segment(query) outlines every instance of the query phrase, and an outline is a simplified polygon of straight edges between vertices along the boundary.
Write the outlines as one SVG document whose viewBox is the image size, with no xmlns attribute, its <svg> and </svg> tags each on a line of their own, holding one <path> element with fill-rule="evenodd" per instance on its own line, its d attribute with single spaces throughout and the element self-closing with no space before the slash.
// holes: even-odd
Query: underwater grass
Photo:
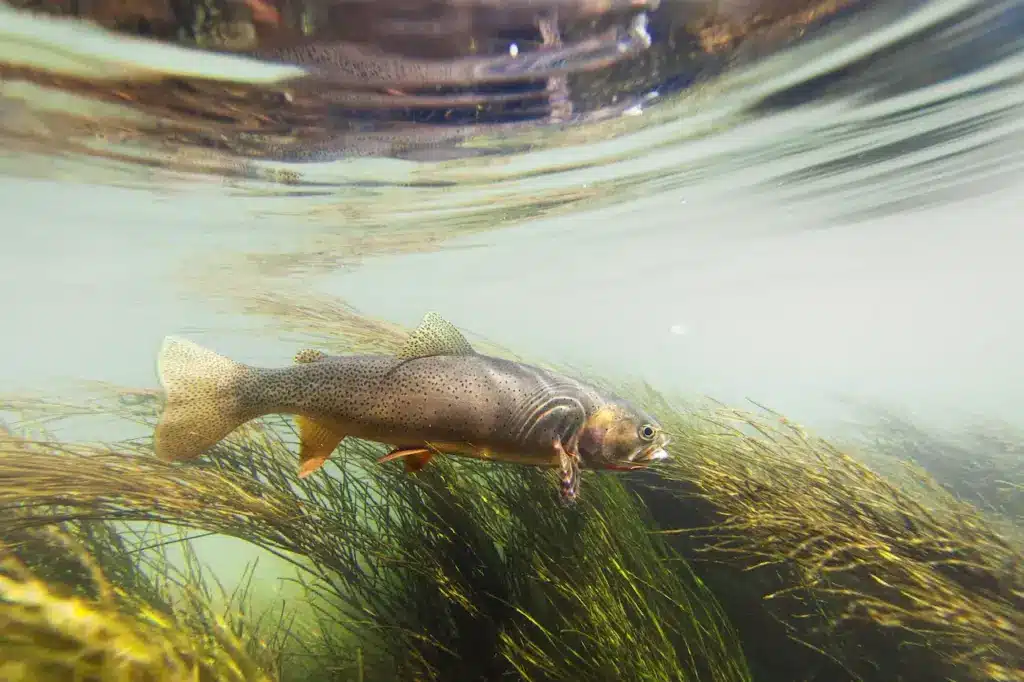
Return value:
<svg viewBox="0 0 1024 682">
<path fill-rule="evenodd" d="M 582 503 L 569 511 L 555 503 L 550 472 L 440 458 L 415 477 L 372 461 L 382 451 L 365 443 L 346 443 L 321 475 L 298 482 L 288 420 L 268 419 L 238 430 L 202 464 L 177 467 L 154 460 L 145 441 L 91 447 L 34 440 L 32 461 L 0 445 L 0 510 L 18 505 L 27 490 L 42 516 L 26 527 L 72 518 L 155 520 L 243 538 L 295 563 L 315 617 L 282 668 L 282 679 L 748 680 L 792 682 L 1024 680 L 1022 554 L 1019 534 L 948 492 L 914 467 L 886 477 L 865 465 L 879 453 L 837 447 L 781 417 L 715 407 L 694 409 L 671 402 L 647 387 L 622 386 L 616 391 L 647 405 L 673 434 L 673 461 L 656 472 L 623 476 L 586 474 Z M 356 311 L 324 299 L 288 301 L 255 293 L 244 304 L 331 351 L 390 352 L 404 340 L 402 328 L 365 319 Z M 38 419 L 114 414 L 150 426 L 160 402 L 158 391 L 117 392 L 116 398 L 85 407 L 31 400 L 11 401 L 2 409 L 34 413 Z"/>
<path fill-rule="evenodd" d="M 0 442 L 0 509 L 32 508 L 33 514 L 6 522 L 7 531 L 31 529 L 70 519 L 160 522 L 239 537 L 285 558 L 297 568 L 316 621 L 289 655 L 302 658 L 301 676 L 282 665 L 283 679 L 594 680 L 750 680 L 737 637 L 709 591 L 650 529 L 641 507 L 614 477 L 590 480 L 588 501 L 568 511 L 558 503 L 551 472 L 443 459 L 416 476 L 374 462 L 381 450 L 359 441 L 335 457 L 328 475 L 295 479 L 296 458 L 285 421 L 266 420 L 242 429 L 217 448 L 207 464 L 180 466 L 156 461 L 143 442 L 103 446 L 25 440 Z"/>
<path fill-rule="evenodd" d="M 907 461 L 914 462 L 951 493 L 984 509 L 998 514 L 1024 525 L 1024 434 L 1007 423 L 991 422 L 972 425 L 956 430 L 925 429 L 908 417 L 891 410 L 871 410 L 871 421 L 858 429 L 852 444 L 875 456 L 871 463 L 883 467 Z"/>
<path fill-rule="evenodd" d="M 1014 537 L 1001 534 L 984 514 L 916 471 L 914 489 L 880 476 L 852 456 L 784 419 L 725 409 L 697 413 L 672 406 L 655 393 L 637 394 L 655 408 L 673 434 L 673 462 L 635 488 L 650 512 L 619 482 L 636 478 L 588 474 L 581 504 L 568 510 L 557 503 L 550 472 L 443 458 L 415 476 L 373 462 L 382 450 L 357 441 L 332 460 L 328 476 L 294 479 L 295 455 L 285 419 L 252 423 L 221 445 L 206 464 L 183 466 L 157 462 L 144 443 L 92 446 L 21 440 L 0 443 L 0 509 L 34 509 L 29 517 L 2 523 L 6 531 L 28 530 L 69 518 L 158 521 L 240 537 L 283 556 L 297 565 L 316 619 L 284 669 L 283 679 L 696 679 L 1024 680 L 1020 634 L 1024 609 L 1020 546 Z M 120 409 L 143 421 L 159 404 L 155 396 L 139 394 Z M 652 520 L 669 532 L 652 537 Z M 693 562 L 694 571 L 659 536 Z M 769 659 L 792 658 L 776 668 Z"/>
<path fill-rule="evenodd" d="M 95 548 L 116 546 L 118 541 L 111 536 L 86 538 L 86 543 L 54 526 L 22 529 L 19 542 L 0 545 L 0 678 L 8 682 L 56 682 L 65 680 L 79 682 L 270 682 L 271 678 L 234 635 L 227 623 L 208 610 L 203 600 L 192 599 L 172 608 L 155 588 L 138 592 L 114 583 L 102 570 L 102 561 L 88 551 L 87 544 Z M 33 558 L 50 557 L 61 566 L 56 572 L 37 565 L 36 571 L 23 559 L 27 548 Z M 74 582 L 65 582 L 69 568 L 75 563 L 79 577 Z M 8 512 L 3 531 L 15 527 Z M 136 588 L 141 573 L 128 580 Z"/>
<path fill-rule="evenodd" d="M 646 398 L 660 406 L 667 428 L 675 432 L 672 462 L 661 471 L 664 478 L 675 482 L 652 510 L 661 525 L 679 522 L 685 552 L 738 570 L 764 590 L 765 608 L 784 615 L 787 633 L 840 665 L 852 679 L 1024 680 L 1024 553 L 1017 537 L 996 531 L 997 525 L 976 507 L 952 495 L 919 470 L 907 469 L 914 486 L 897 484 L 822 438 L 815 437 L 785 418 L 724 408 L 694 417 L 650 392 Z M 750 614 L 751 598 L 740 589 L 715 589 L 725 605 L 730 591 Z"/>
</svg>

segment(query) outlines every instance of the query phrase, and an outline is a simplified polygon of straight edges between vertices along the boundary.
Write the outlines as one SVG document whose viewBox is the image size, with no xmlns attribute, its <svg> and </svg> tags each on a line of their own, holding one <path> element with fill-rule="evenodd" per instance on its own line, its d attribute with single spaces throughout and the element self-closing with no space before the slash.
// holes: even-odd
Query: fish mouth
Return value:
<svg viewBox="0 0 1024 682">
<path fill-rule="evenodd" d="M 665 460 L 669 458 L 667 451 L 662 447 L 657 447 L 644 452 L 639 461 L 646 462 L 655 462 Z"/>
<path fill-rule="evenodd" d="M 634 463 L 644 465 L 669 459 L 669 455 L 665 448 L 669 441 L 666 441 L 661 443 L 649 446 L 640 452 L 633 460 Z"/>
</svg>

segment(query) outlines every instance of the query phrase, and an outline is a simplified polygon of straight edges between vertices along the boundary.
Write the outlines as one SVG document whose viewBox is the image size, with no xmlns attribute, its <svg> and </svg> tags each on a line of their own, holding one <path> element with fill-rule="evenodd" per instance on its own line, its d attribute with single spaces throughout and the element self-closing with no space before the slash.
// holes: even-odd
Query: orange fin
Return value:
<svg viewBox="0 0 1024 682">
<path fill-rule="evenodd" d="M 411 447 L 401 448 L 401 447 L 378 459 L 378 463 L 383 463 L 404 457 L 405 470 L 410 473 L 418 472 L 423 469 L 433 456 L 433 452 L 426 448 L 419 448 Z"/>
<path fill-rule="evenodd" d="M 280 14 L 274 5 L 264 0 L 246 0 L 246 4 L 250 7 L 253 22 L 264 23 L 275 27 L 279 26 L 281 22 L 281 18 Z"/>
<path fill-rule="evenodd" d="M 300 444 L 300 463 L 298 476 L 302 479 L 320 469 L 345 437 L 344 433 L 339 432 L 324 424 L 303 416 L 297 416 L 296 421 Z"/>
<path fill-rule="evenodd" d="M 428 464 L 434 454 L 428 451 L 426 452 L 410 455 L 405 458 L 405 469 L 407 473 L 415 473 L 423 469 Z"/>
</svg>

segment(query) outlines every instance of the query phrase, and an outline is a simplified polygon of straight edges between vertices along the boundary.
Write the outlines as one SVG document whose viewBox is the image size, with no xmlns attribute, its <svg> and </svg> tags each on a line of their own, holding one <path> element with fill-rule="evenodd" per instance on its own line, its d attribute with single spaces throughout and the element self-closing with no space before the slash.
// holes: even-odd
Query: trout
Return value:
<svg viewBox="0 0 1024 682">
<path fill-rule="evenodd" d="M 293 414 L 299 437 L 299 478 L 319 470 L 346 437 L 374 441 L 394 448 L 377 461 L 404 460 L 407 472 L 419 471 L 437 453 L 560 469 L 562 499 L 572 502 L 579 493 L 581 469 L 635 469 L 667 457 L 668 436 L 653 417 L 618 397 L 576 379 L 521 363 L 477 353 L 457 328 L 435 313 L 428 313 L 397 354 L 332 356 L 311 349 L 298 352 L 293 365 L 282 368 L 262 368 L 239 363 L 187 340 L 171 336 L 165 338 L 158 359 L 158 374 L 167 398 L 154 435 L 155 454 L 164 461 L 194 460 L 247 421 L 269 414 Z"/>
</svg>

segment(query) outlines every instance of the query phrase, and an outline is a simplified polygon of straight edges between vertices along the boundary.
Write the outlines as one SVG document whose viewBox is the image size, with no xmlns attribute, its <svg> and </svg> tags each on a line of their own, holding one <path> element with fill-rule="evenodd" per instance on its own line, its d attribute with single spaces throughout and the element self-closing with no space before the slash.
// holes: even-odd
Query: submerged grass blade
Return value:
<svg viewBox="0 0 1024 682">
<path fill-rule="evenodd" d="M 298 482 L 288 420 L 267 420 L 242 428 L 200 464 L 182 467 L 155 462 L 145 442 L 98 447 L 10 439 L 0 444 L 0 510 L 31 507 L 33 518 L 8 527 L 18 532 L 71 519 L 151 520 L 240 537 L 294 562 L 314 615 L 291 667 L 295 680 L 513 679 L 536 680 L 799 680 L 820 682 L 913 680 L 1024 681 L 1024 558 L 1019 537 L 919 473 L 898 478 L 880 475 L 856 458 L 777 414 L 757 415 L 720 406 L 694 412 L 642 384 L 610 387 L 650 407 L 673 434 L 673 461 L 654 472 L 620 477 L 589 475 L 582 504 L 567 511 L 555 503 L 550 473 L 440 458 L 417 477 L 372 462 L 381 451 L 364 443 L 347 443 L 322 474 Z M 370 320 L 333 301 L 246 293 L 245 304 L 334 351 L 394 351 L 405 337 L 400 327 Z M 151 423 L 159 406 L 159 395 L 137 393 L 89 411 Z M 61 416 L 74 407 L 22 402 L 10 407 Z M 1002 470 L 991 466 L 986 481 L 1001 481 Z M 1022 483 L 1011 475 L 1006 490 L 1018 491 Z M 652 536 L 652 525 L 669 532 Z"/>
<path fill-rule="evenodd" d="M 678 502 L 703 511 L 688 519 L 686 546 L 709 558 L 744 568 L 770 567 L 787 576 L 768 598 L 795 597 L 819 612 L 816 622 L 825 629 L 849 670 L 885 664 L 891 677 L 903 667 L 933 670 L 932 676 L 966 680 L 1024 680 L 1024 552 L 1018 540 L 1005 534 L 977 508 L 954 497 L 925 477 L 916 476 L 916 488 L 907 488 L 877 474 L 860 461 L 784 419 L 722 408 L 698 429 L 691 420 L 669 414 L 665 424 L 676 432 L 673 461 L 662 473 L 680 485 L 674 492 Z M 877 647 L 874 661 L 862 660 L 852 650 L 869 640 Z"/>
<path fill-rule="evenodd" d="M 271 420 L 243 428 L 217 448 L 206 464 L 183 466 L 156 461 L 145 444 L 126 443 L 119 447 L 74 445 L 11 438 L 0 442 L 0 509 L 33 509 L 32 514 L 7 521 L 9 531 L 24 531 L 67 520 L 150 521 L 236 536 L 280 555 L 298 567 L 316 622 L 300 643 L 309 668 L 325 679 L 472 679 L 500 679 L 517 674 L 529 680 L 749 680 L 742 651 L 726 618 L 707 589 L 650 529 L 641 506 L 614 477 L 595 477 L 589 482 L 590 500 L 567 512 L 557 501 L 550 472 L 442 459 L 417 476 L 407 476 L 399 467 L 374 464 L 381 450 L 358 441 L 343 448 L 324 474 L 299 481 L 287 422 Z M 140 416 L 139 404 L 131 405 L 132 418 Z"/>
<path fill-rule="evenodd" d="M 0 549 L 0 679 L 12 682 L 55 682 L 87 680 L 102 682 L 190 682 L 209 680 L 228 682 L 270 682 L 271 677 L 250 658 L 223 622 L 199 609 L 190 616 L 204 615 L 203 629 L 194 629 L 183 611 L 161 610 L 107 579 L 96 559 L 71 537 L 50 528 L 29 531 L 38 548 L 44 543 L 63 548 L 64 552 L 48 552 L 68 562 L 79 561 L 82 575 L 89 575 L 85 597 L 52 579 L 42 580 L 9 544 Z"/>
</svg>

